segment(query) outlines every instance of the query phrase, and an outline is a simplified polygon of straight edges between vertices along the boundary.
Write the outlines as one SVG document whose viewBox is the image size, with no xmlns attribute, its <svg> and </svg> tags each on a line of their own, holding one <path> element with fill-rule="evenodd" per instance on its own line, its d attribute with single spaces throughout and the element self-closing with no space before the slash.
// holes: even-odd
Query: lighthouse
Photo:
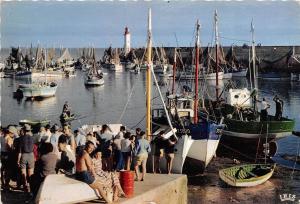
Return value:
<svg viewBox="0 0 300 204">
<path fill-rule="evenodd" d="M 125 27 L 124 38 L 124 50 L 125 56 L 129 53 L 131 48 L 130 47 L 130 35 L 128 27 Z"/>
</svg>

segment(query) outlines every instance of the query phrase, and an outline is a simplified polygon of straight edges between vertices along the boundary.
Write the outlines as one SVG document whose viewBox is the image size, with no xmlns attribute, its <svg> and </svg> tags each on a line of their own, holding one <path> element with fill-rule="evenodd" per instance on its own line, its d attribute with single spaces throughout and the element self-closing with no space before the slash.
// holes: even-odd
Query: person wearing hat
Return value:
<svg viewBox="0 0 300 204">
<path fill-rule="evenodd" d="M 30 187 L 28 184 L 27 180 L 29 181 L 30 178 L 33 174 L 35 161 L 34 160 L 34 152 L 33 154 L 34 146 L 34 142 L 32 136 L 31 130 L 31 126 L 29 124 L 25 124 L 23 128 L 25 132 L 25 134 L 20 137 L 19 146 L 19 151 L 18 160 L 17 162 L 21 169 L 23 186 L 25 191 L 30 192 Z"/>
<path fill-rule="evenodd" d="M 12 163 L 11 165 L 13 150 L 13 144 L 15 135 L 17 135 L 17 129 L 13 126 L 9 126 L 5 133 L 3 137 L 1 137 L 1 185 L 3 185 L 4 189 L 9 189 L 9 184 L 11 177 Z"/>
</svg>

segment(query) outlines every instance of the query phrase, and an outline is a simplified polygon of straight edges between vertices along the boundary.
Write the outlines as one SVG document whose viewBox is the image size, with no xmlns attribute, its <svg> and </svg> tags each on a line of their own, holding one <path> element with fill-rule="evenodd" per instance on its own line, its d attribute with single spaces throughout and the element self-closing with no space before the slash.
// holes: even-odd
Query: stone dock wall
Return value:
<svg viewBox="0 0 300 204">
<path fill-rule="evenodd" d="M 288 64 L 289 57 L 291 56 L 294 47 L 296 55 L 300 56 L 300 46 L 262 46 L 258 45 L 256 48 L 257 64 L 259 65 L 259 69 L 264 70 L 272 70 L 286 71 L 287 69 L 291 71 L 298 70 L 300 71 L 300 63 L 296 63 Z M 247 67 L 249 63 L 249 48 L 251 53 L 251 47 L 247 46 L 234 46 L 233 51 L 238 60 L 243 62 Z M 189 47 L 181 47 L 180 50 L 183 62 L 190 61 L 191 52 L 193 48 Z M 174 47 L 164 47 L 165 51 L 171 63 L 173 62 L 174 51 Z M 138 57 L 142 57 L 145 50 L 141 48 L 136 50 L 136 54 Z M 231 48 L 230 46 L 221 47 L 225 56 Z M 214 50 L 212 47 L 211 51 L 214 52 Z M 202 47 L 203 51 L 206 47 Z M 154 47 L 153 51 L 156 52 Z"/>
</svg>

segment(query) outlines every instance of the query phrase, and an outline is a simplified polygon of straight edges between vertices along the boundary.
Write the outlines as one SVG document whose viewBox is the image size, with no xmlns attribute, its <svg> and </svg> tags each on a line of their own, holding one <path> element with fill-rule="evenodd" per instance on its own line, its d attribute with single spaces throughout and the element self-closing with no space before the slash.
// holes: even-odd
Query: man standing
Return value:
<svg viewBox="0 0 300 204">
<path fill-rule="evenodd" d="M 279 98 L 276 94 L 274 98 L 273 97 L 273 101 L 274 101 L 276 105 L 275 120 L 281 120 L 282 115 L 283 111 L 283 100 L 279 99 Z"/>
<path fill-rule="evenodd" d="M 267 121 L 268 119 L 268 113 L 267 109 L 271 108 L 270 107 L 270 106 L 266 101 L 264 97 L 261 103 L 261 121 Z"/>
<path fill-rule="evenodd" d="M 19 146 L 18 165 L 19 165 L 21 169 L 22 179 L 25 191 L 30 192 L 30 188 L 28 184 L 32 175 L 33 175 L 34 167 L 34 162 L 35 164 L 33 151 L 34 147 L 34 142 L 32 136 L 31 130 L 31 126 L 27 124 L 25 124 L 23 128 L 25 132 L 25 134 L 20 137 L 19 142 Z"/>
<path fill-rule="evenodd" d="M 142 134 L 138 140 L 137 140 L 135 149 L 134 154 L 135 154 L 134 167 L 136 175 L 136 180 L 144 181 L 144 180 L 146 173 L 146 166 L 148 155 L 151 151 L 151 148 L 148 140 L 145 139 L 145 134 Z M 139 173 L 139 166 L 142 165 L 142 176 L 140 180 Z"/>
</svg>

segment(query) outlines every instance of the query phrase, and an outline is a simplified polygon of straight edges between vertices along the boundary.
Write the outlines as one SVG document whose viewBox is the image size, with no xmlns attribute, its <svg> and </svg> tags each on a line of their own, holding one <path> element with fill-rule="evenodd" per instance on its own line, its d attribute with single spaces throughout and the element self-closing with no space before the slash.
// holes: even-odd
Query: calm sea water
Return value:
<svg viewBox="0 0 300 204">
<path fill-rule="evenodd" d="M 1 119 L 2 125 L 17 124 L 20 119 L 50 119 L 52 124 L 59 123 L 59 117 L 61 113 L 64 102 L 68 100 L 73 112 L 80 115 L 82 119 L 72 122 L 72 127 L 75 128 L 84 124 L 122 123 L 129 127 L 133 127 L 137 125 L 143 129 L 145 126 L 145 73 L 143 72 L 137 75 L 126 71 L 120 72 L 112 72 L 104 70 L 108 74 L 104 75 L 105 85 L 100 87 L 86 88 L 83 82 L 84 73 L 77 71 L 77 76 L 73 78 L 62 79 L 56 80 L 58 87 L 56 96 L 39 101 L 28 101 L 24 99 L 19 101 L 13 98 L 13 92 L 16 90 L 19 83 L 26 83 L 26 81 L 19 81 L 11 79 L 1 79 Z M 274 113 L 275 105 L 271 98 L 276 94 L 284 100 L 284 116 L 296 119 L 296 129 L 300 131 L 300 116 L 299 112 L 300 106 L 300 83 L 287 81 L 259 81 L 260 95 L 268 100 L 271 105 L 270 113 Z M 298 138 L 294 136 L 291 136 L 279 141 L 279 153 L 292 153 L 296 155 Z M 160 106 L 161 102 L 158 96 L 157 90 L 153 84 L 153 102 L 154 106 Z M 246 78 L 233 81 L 237 86 L 242 87 L 249 84 Z M 208 89 L 212 96 L 214 91 L 214 83 L 207 85 Z M 166 86 L 161 88 L 164 93 L 168 90 L 169 86 Z"/>
</svg>

